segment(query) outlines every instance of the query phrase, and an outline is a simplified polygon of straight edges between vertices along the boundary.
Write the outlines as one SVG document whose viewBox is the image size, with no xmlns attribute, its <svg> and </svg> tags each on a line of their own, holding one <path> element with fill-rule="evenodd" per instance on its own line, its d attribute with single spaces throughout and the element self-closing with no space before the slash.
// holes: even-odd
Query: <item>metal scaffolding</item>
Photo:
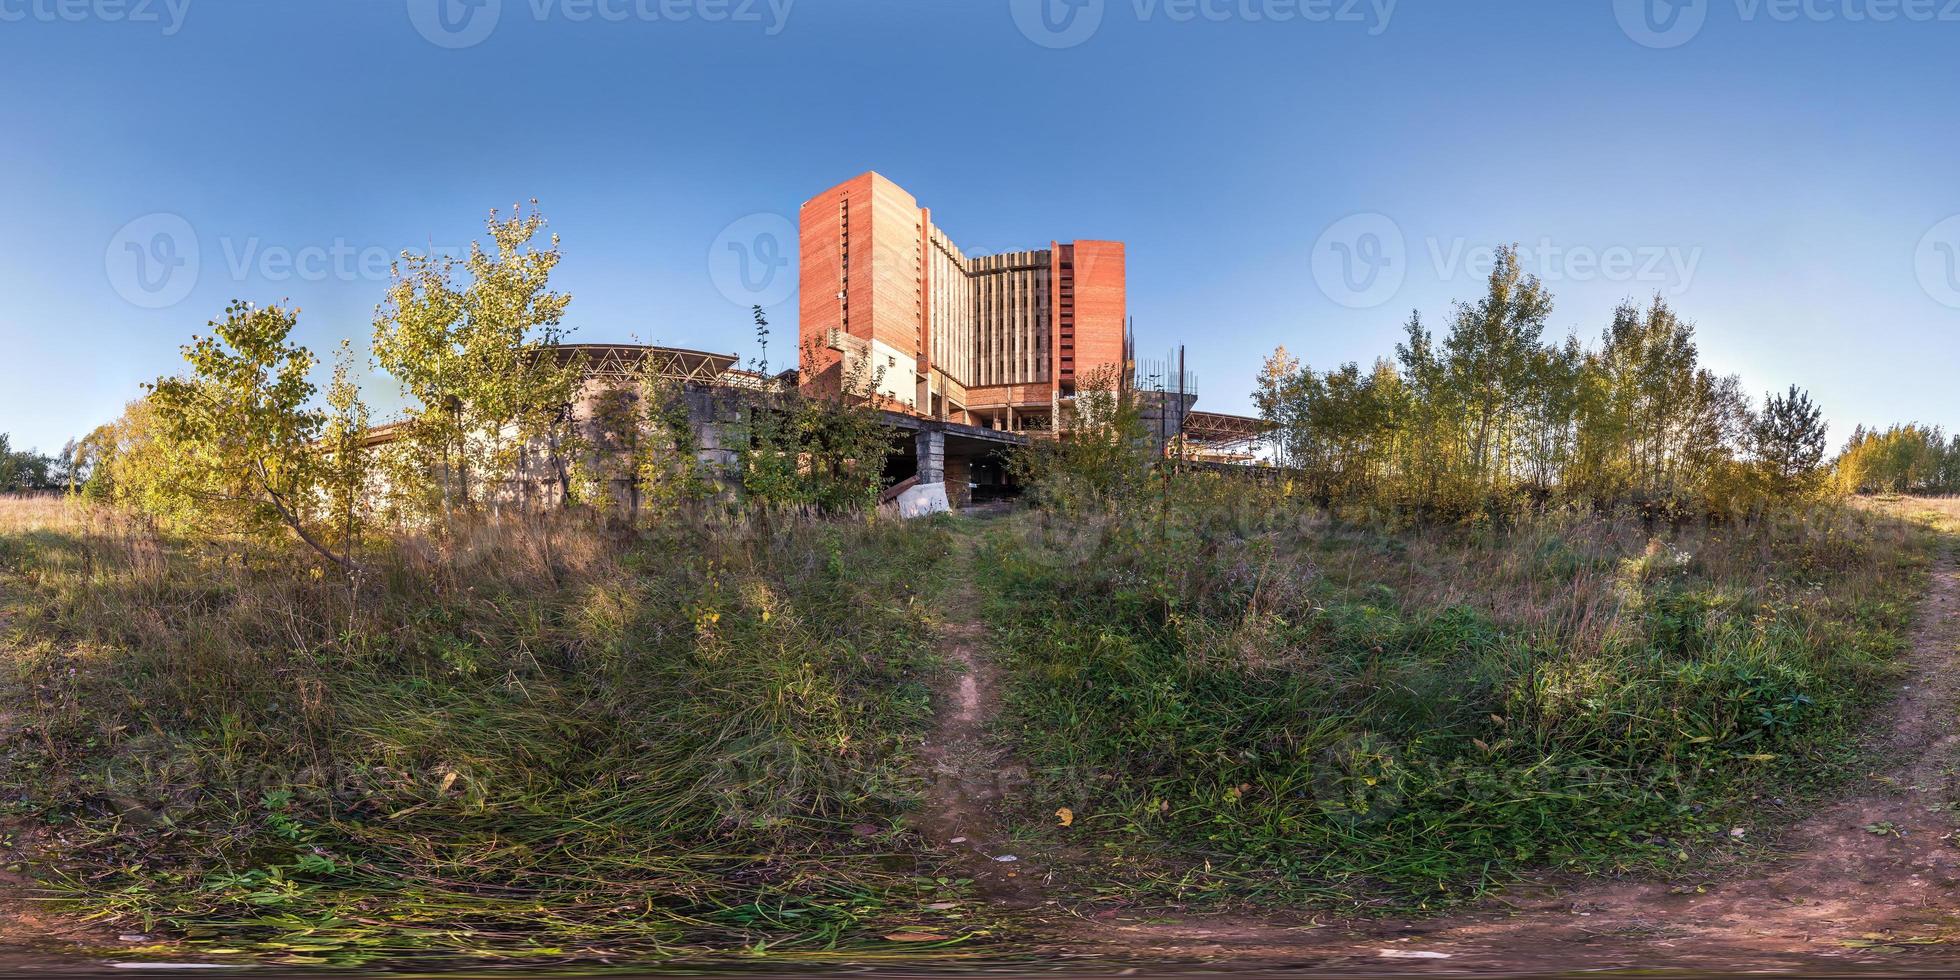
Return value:
<svg viewBox="0 0 1960 980">
<path fill-rule="evenodd" d="M 553 348 L 563 358 L 584 357 L 588 377 L 613 381 L 634 380 L 650 372 L 653 378 L 681 383 L 775 391 L 780 385 L 778 379 L 737 367 L 738 356 L 676 348 L 623 344 L 566 344 Z"/>
</svg>

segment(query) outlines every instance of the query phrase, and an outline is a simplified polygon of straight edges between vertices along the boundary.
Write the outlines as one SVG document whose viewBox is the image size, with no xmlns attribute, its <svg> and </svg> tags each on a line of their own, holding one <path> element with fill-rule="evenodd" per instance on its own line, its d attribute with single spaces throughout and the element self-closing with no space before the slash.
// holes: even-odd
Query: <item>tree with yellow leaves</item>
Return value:
<svg viewBox="0 0 1960 980">
<path fill-rule="evenodd" d="M 523 504 L 535 482 L 556 483 L 562 500 L 569 501 L 579 440 L 569 411 L 584 371 L 575 358 L 561 356 L 562 321 L 571 296 L 550 289 L 550 276 L 561 257 L 556 235 L 542 249 L 533 244 L 546 223 L 534 204 L 529 214 L 518 208 L 506 219 L 493 210 L 488 221 L 489 248 L 474 242 L 466 260 L 445 256 L 405 254 L 376 318 L 373 351 L 380 366 L 396 378 L 412 401 L 402 428 L 415 465 L 393 475 L 399 491 L 415 496 L 426 511 L 444 516 L 509 502 Z"/>
</svg>

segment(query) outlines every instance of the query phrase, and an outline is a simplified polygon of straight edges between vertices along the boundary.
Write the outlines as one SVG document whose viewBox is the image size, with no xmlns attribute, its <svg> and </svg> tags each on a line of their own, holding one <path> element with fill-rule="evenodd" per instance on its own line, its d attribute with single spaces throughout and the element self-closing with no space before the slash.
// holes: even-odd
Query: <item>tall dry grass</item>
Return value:
<svg viewBox="0 0 1960 980">
<path fill-rule="evenodd" d="M 945 549 L 945 527 L 773 520 L 770 533 L 739 524 L 612 532 L 560 514 L 460 525 L 442 540 L 407 534 L 371 542 L 355 586 L 286 551 L 170 538 L 126 514 L 56 501 L 0 501 L 0 583 L 9 615 L 0 665 L 17 699 L 6 787 L 72 844 L 44 869 L 85 909 L 217 946 L 348 963 L 441 950 L 537 957 L 559 950 L 654 954 L 773 945 L 815 951 L 912 921 L 940 890 L 899 820 L 921 790 L 911 756 L 924 730 L 934 658 L 922 596 Z"/>
</svg>

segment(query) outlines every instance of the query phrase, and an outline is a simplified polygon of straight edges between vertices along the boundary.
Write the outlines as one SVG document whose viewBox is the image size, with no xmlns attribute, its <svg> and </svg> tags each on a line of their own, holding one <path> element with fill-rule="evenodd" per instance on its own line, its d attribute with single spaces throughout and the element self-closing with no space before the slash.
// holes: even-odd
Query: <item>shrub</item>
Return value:
<svg viewBox="0 0 1960 980">
<path fill-rule="evenodd" d="M 946 544 L 941 527 L 778 522 L 770 537 L 744 525 L 673 527 L 611 538 L 564 515 L 458 524 L 445 549 L 408 535 L 375 546 L 361 591 L 312 574 L 288 552 L 165 538 L 108 510 L 44 506 L 10 527 L 20 506 L 0 501 L 0 554 L 26 602 L 13 626 L 33 642 L 8 660 L 35 737 L 14 733 L 8 789 L 61 830 L 73 850 L 58 855 L 86 908 L 157 923 L 222 946 L 303 953 L 340 962 L 433 949 L 540 955 L 565 945 L 644 953 L 781 944 L 819 947 L 917 912 L 935 885 L 889 855 L 918 855 L 896 823 L 921 790 L 911 758 L 929 716 L 927 680 L 934 661 L 915 583 L 927 581 Z"/>
<path fill-rule="evenodd" d="M 1651 530 L 1641 521 L 1560 510 L 1503 530 L 1406 530 L 1337 521 L 1272 487 L 1187 476 L 1162 528 L 1157 513 L 1033 518 L 996 536 L 997 612 L 1013 662 L 1011 740 L 1037 774 L 1028 823 L 1066 805 L 1094 838 L 1182 888 L 1290 898 L 1398 894 L 1419 904 L 1447 901 L 1548 862 L 1592 868 L 1671 864 L 1684 849 L 1713 845 L 1755 793 L 1788 792 L 1845 760 L 1850 735 L 1892 676 L 1911 607 L 1903 583 L 1926 559 L 1920 530 L 1861 510 L 1831 507 L 1782 519 Z"/>
</svg>

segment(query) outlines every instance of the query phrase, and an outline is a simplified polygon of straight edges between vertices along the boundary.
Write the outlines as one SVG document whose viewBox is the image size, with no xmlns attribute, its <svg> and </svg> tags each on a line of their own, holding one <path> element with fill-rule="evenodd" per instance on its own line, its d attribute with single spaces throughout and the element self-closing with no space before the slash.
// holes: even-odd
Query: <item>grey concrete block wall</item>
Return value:
<svg viewBox="0 0 1960 980">
<path fill-rule="evenodd" d="M 689 384 L 681 392 L 701 474 L 719 485 L 721 494 L 733 496 L 740 486 L 742 455 L 749 445 L 751 420 L 757 411 L 768 411 L 779 404 L 775 395 L 744 388 Z M 918 464 L 918 482 L 923 485 L 943 485 L 945 497 L 956 507 L 967 505 L 972 474 L 970 454 L 976 441 L 1005 445 L 1024 443 L 1024 438 L 907 416 L 889 415 L 889 425 L 896 436 L 910 429 Z M 620 447 L 609 448 L 596 420 L 601 404 L 599 382 L 590 382 L 574 407 L 578 424 L 592 440 L 592 461 Z M 549 472 L 526 472 L 517 493 L 553 497 L 561 492 Z M 615 498 L 631 507 L 636 485 L 632 476 L 617 475 L 613 478 Z M 948 433 L 956 440 L 955 456 L 947 456 Z"/>
<path fill-rule="evenodd" d="M 944 483 L 945 479 L 944 463 L 945 457 L 945 440 L 943 432 L 935 430 L 917 432 L 915 436 L 916 453 L 918 460 L 918 481 L 922 484 Z"/>
</svg>

